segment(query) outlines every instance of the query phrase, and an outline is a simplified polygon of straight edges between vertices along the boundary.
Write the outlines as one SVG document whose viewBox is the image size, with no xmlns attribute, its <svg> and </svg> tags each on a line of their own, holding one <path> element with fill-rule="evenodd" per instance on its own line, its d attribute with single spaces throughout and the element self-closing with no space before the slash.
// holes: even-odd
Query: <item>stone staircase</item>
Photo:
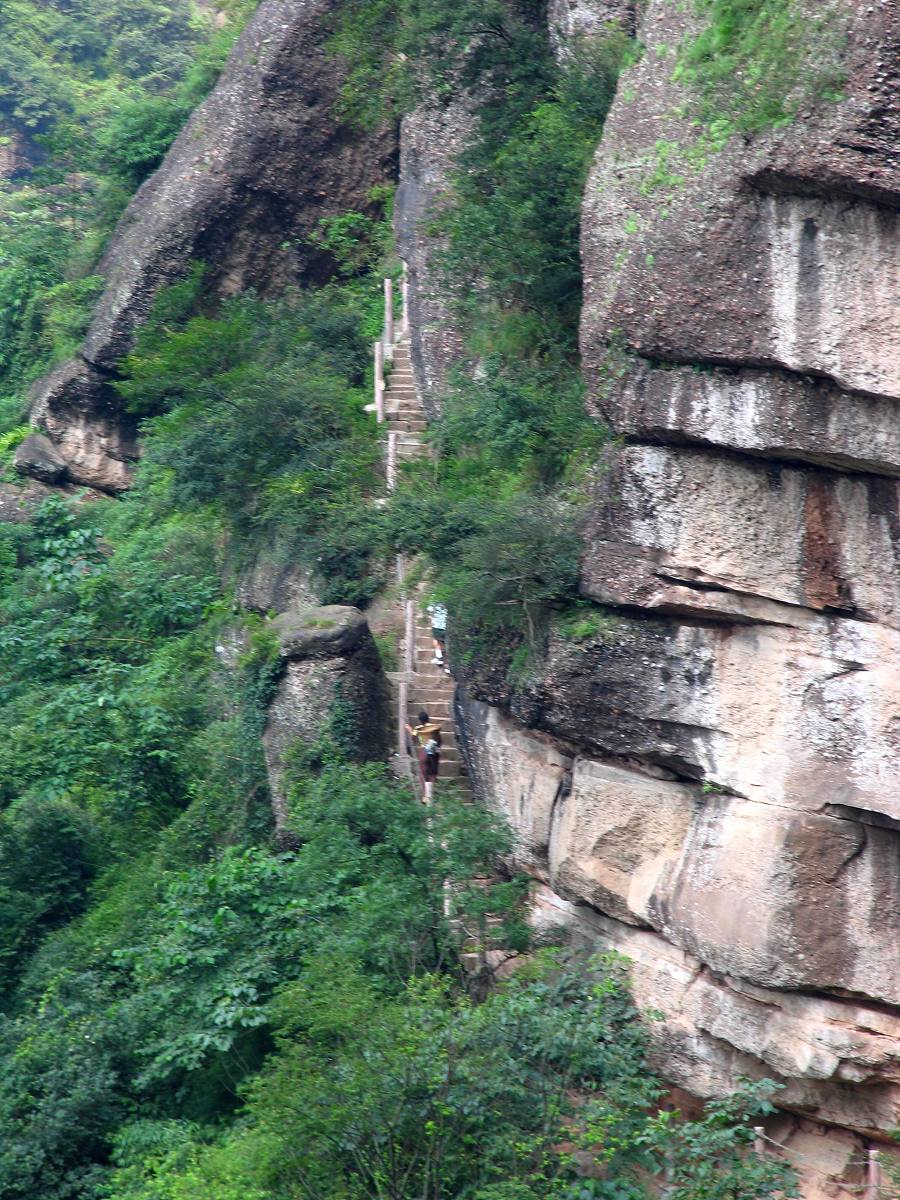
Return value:
<svg viewBox="0 0 900 1200">
<path fill-rule="evenodd" d="M 454 727 L 453 703 L 455 688 L 454 680 L 442 667 L 431 662 L 433 655 L 430 618 L 422 609 L 420 592 L 416 599 L 414 645 L 412 649 L 412 673 L 409 682 L 407 719 L 411 725 L 416 725 L 418 712 L 423 709 L 441 726 L 442 746 L 439 779 L 455 783 L 468 802 L 471 795 Z M 424 410 L 416 392 L 408 343 L 401 339 L 394 347 L 392 369 L 386 383 L 384 398 L 388 437 L 395 436 L 397 464 L 427 455 L 428 449 L 424 436 L 427 424 Z"/>
</svg>

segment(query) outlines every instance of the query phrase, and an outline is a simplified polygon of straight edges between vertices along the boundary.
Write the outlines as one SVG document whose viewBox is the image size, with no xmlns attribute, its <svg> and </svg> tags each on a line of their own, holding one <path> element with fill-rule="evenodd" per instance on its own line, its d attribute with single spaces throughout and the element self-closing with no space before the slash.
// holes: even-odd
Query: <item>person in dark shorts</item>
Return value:
<svg viewBox="0 0 900 1200">
<path fill-rule="evenodd" d="M 418 713 L 418 722 L 416 726 L 406 725 L 407 732 L 417 743 L 419 767 L 426 803 L 430 803 L 433 796 L 433 788 L 439 772 L 441 741 L 440 727 L 438 723 L 430 721 L 428 713 L 423 710 Z"/>
</svg>

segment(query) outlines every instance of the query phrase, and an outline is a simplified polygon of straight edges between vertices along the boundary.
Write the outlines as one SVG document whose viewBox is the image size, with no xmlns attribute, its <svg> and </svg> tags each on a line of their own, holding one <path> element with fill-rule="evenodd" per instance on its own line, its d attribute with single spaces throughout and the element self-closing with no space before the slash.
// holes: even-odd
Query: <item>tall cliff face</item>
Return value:
<svg viewBox="0 0 900 1200">
<path fill-rule="evenodd" d="M 329 256 L 316 246 L 313 236 L 321 219 L 350 211 L 373 212 L 372 188 L 392 182 L 396 172 L 396 134 L 392 129 L 364 133 L 344 125 L 334 107 L 342 81 L 340 64 L 324 48 L 337 0 L 264 0 L 238 43 L 215 90 L 189 121 L 159 170 L 143 185 L 124 215 L 97 270 L 108 281 L 80 354 L 35 387 L 33 420 L 52 438 L 72 480 L 113 491 L 127 486 L 136 449 L 133 426 L 109 384 L 120 358 L 127 353 L 159 290 L 182 277 L 193 259 L 209 263 L 209 285 L 224 295 L 252 287 L 265 294 L 291 283 L 322 281 L 333 267 Z"/>
<path fill-rule="evenodd" d="M 620 438 L 596 473 L 585 537 L 582 592 L 610 609 L 598 635 L 579 645 L 554 638 L 541 677 L 515 690 L 486 678 L 472 680 L 461 706 L 475 778 L 519 828 L 521 859 L 551 887 L 560 911 L 590 939 L 621 949 L 634 959 L 637 1000 L 664 1013 L 658 1036 L 663 1070 L 700 1096 L 723 1092 L 740 1073 L 781 1079 L 784 1108 L 859 1132 L 888 1131 L 900 1118 L 900 503 L 900 273 L 897 73 L 900 11 L 895 3 L 851 6 L 847 41 L 848 79 L 841 103 L 810 102 L 791 126 L 736 139 L 698 165 L 684 91 L 671 79 L 675 51 L 692 29 L 689 6 L 651 0 L 642 14 L 643 60 L 624 76 L 585 194 L 583 241 L 585 283 L 582 346 L 594 409 Z"/>
</svg>

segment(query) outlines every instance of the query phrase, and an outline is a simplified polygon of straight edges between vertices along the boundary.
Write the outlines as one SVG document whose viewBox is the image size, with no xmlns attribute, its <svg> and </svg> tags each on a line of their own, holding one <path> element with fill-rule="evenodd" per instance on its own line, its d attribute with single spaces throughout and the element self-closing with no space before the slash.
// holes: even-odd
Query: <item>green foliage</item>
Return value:
<svg viewBox="0 0 900 1200">
<path fill-rule="evenodd" d="M 569 507 L 551 499 L 514 497 L 504 504 L 495 504 L 481 527 L 458 542 L 441 575 L 441 595 L 457 618 L 456 630 L 467 642 L 472 636 L 489 642 L 506 631 L 524 626 L 530 647 L 536 647 L 548 611 L 569 597 L 577 588 L 581 547 Z"/>
<path fill-rule="evenodd" d="M 168 1129 L 161 1145 L 115 1174 L 108 1195 L 116 1200 L 187 1200 L 199 1185 L 211 1200 L 318 1200 L 325 1197 L 362 1200 L 381 1196 L 494 1200 L 646 1200 L 666 1166 L 680 1200 L 749 1200 L 750 1196 L 796 1195 L 790 1171 L 774 1161 L 748 1159 L 749 1119 L 769 1109 L 770 1084 L 759 1085 L 712 1109 L 701 1122 L 684 1122 L 671 1112 L 650 1115 L 663 1091 L 646 1067 L 644 1037 L 627 993 L 622 966 L 614 960 L 575 961 L 545 957 L 507 982 L 481 1005 L 454 994 L 436 977 L 415 980 L 389 1001 L 350 962 L 321 960 L 277 998 L 278 1052 L 250 1088 L 242 1123 L 207 1144 L 189 1128 Z M 577 1167 L 576 1153 L 595 1159 L 599 1171 L 587 1178 Z"/>
<path fill-rule="evenodd" d="M 622 619 L 586 601 L 580 601 L 568 608 L 555 625 L 556 632 L 568 641 L 579 643 L 598 638 L 614 638 Z"/>
<path fill-rule="evenodd" d="M 337 22 L 331 47 L 347 62 L 348 78 L 342 94 L 346 115 L 366 125 L 379 125 L 387 113 L 396 115 L 423 95 L 447 98 L 457 89 L 485 83 L 486 90 L 504 94 L 521 109 L 527 106 L 536 78 L 546 73 L 550 64 L 542 24 L 543 0 L 463 0 L 450 6 L 437 0 L 345 0 Z"/>
<path fill-rule="evenodd" d="M 95 831 L 89 814 L 67 801 L 26 798 L 11 806 L 0 818 L 0 996 L 42 936 L 77 916 L 85 907 L 88 887 L 96 872 L 99 859 Z"/>
<path fill-rule="evenodd" d="M 547 44 L 543 5 L 531 2 L 445 5 L 428 0 L 422 4 L 346 4 L 332 46 L 349 61 L 348 111 L 360 121 L 373 118 L 372 98 L 402 107 L 423 94 L 439 100 L 469 88 L 479 95 L 477 134 L 462 156 L 451 196 L 433 222 L 447 237 L 442 286 L 458 299 L 458 320 L 468 330 L 471 359 L 442 400 L 442 414 L 431 430 L 438 463 L 410 468 L 386 518 L 386 540 L 400 549 L 427 557 L 437 593 L 451 609 L 455 649 L 473 654 L 490 647 L 512 653 L 524 637 L 531 655 L 538 649 L 553 610 L 572 599 L 578 581 L 578 477 L 597 452 L 605 433 L 587 418 L 575 352 L 581 291 L 579 247 L 580 210 L 584 181 L 629 45 L 618 36 L 574 48 L 561 66 Z"/>
<path fill-rule="evenodd" d="M 288 546 L 322 579 L 327 601 L 366 602 L 378 587 L 379 575 L 373 560 L 373 521 L 366 500 L 379 487 L 378 446 L 371 421 L 363 412 L 368 348 L 352 296 L 299 295 L 269 304 L 249 296 L 227 301 L 216 316 L 194 316 L 179 326 L 178 318 L 198 283 L 197 279 L 162 297 L 134 352 L 123 363 L 123 381 L 116 385 L 131 411 L 153 418 L 146 423 L 148 476 L 164 484 L 168 506 L 194 511 L 215 510 L 243 540 L 266 532 L 283 535 Z"/>
<path fill-rule="evenodd" d="M 332 255 L 342 276 L 356 276 L 377 267 L 390 253 L 392 248 L 389 244 L 391 204 L 388 204 L 386 218 L 381 220 L 356 212 L 349 212 L 321 220 L 315 241 Z"/>
<path fill-rule="evenodd" d="M 628 43 L 616 38 L 574 50 L 563 69 L 549 66 L 529 81 L 528 96 L 505 96 L 502 104 L 488 105 L 481 115 L 481 136 L 464 152 L 456 182 L 456 193 L 443 220 L 451 239 L 445 265 L 458 288 L 462 280 L 477 285 L 476 304 L 484 306 L 486 289 L 490 304 L 477 321 L 493 345 L 497 324 L 512 320 L 523 326 L 520 335 L 531 354 L 550 348 L 573 349 L 581 300 L 579 241 L 581 203 L 586 172 L 603 127 Z"/>
<path fill-rule="evenodd" d="M 838 99 L 844 78 L 841 60 L 844 30 L 838 4 L 811 5 L 799 0 L 696 0 L 697 11 L 707 22 L 700 34 L 681 47 L 675 78 L 687 83 L 698 95 L 702 120 L 709 126 L 725 126 L 725 132 L 751 133 L 790 122 L 808 98 Z"/>
<path fill-rule="evenodd" d="M 524 887 L 498 884 L 486 898 L 467 881 L 492 871 L 496 855 L 508 849 L 508 835 L 484 812 L 466 810 L 448 794 L 431 816 L 379 767 L 355 770 L 337 763 L 317 778 L 294 779 L 294 820 L 300 848 L 288 855 L 261 846 L 227 847 L 211 859 L 185 864 L 179 837 L 127 867 L 84 918 L 45 942 L 17 994 L 12 1016 L 0 1021 L 0 1194 L 45 1200 L 106 1195 L 107 1151 L 115 1130 L 119 1159 L 158 1155 L 196 1122 L 208 1124 L 234 1107 L 236 1086 L 258 1069 L 276 1023 L 287 1023 L 291 981 L 330 980 L 339 1002 L 343 977 L 363 978 L 372 997 L 402 996 L 410 978 L 455 965 L 465 928 L 477 923 L 476 906 L 487 903 L 505 922 L 497 936 L 525 948 L 528 937 L 521 915 Z M 81 895 L 61 852 L 68 828 L 55 811 L 43 821 L 60 843 L 60 872 L 45 883 L 64 896 Z M 445 917 L 445 879 L 452 889 L 459 927 Z"/>
<path fill-rule="evenodd" d="M 478 88 L 487 102 L 443 223 L 450 239 L 446 270 L 469 305 L 471 368 L 457 380 L 434 433 L 438 459 L 412 468 L 388 510 L 370 503 L 382 489 L 371 420 L 362 416 L 389 226 L 351 212 L 322 224 L 318 245 L 339 265 L 339 285 L 271 303 L 249 295 L 205 308 L 202 267 L 161 296 L 122 372 L 121 397 L 142 424 L 147 449 L 135 490 L 120 502 L 47 502 L 27 527 L 0 529 L 0 1090 L 0 1195 L 11 1200 L 335 1200 L 392 1195 L 463 1200 L 645 1200 L 665 1167 L 678 1200 L 731 1200 L 791 1192 L 779 1166 L 748 1159 L 749 1123 L 769 1102 L 757 1088 L 689 1123 L 657 1111 L 661 1090 L 646 1067 L 645 1036 L 619 963 L 534 962 L 494 993 L 462 963 L 531 953 L 527 880 L 507 875 L 510 831 L 445 788 L 427 810 L 380 767 L 351 765 L 355 733 L 349 703 L 338 693 L 321 744 L 297 747 L 287 781 L 292 852 L 275 851 L 260 733 L 283 663 L 266 623 L 236 611 L 222 591 L 222 556 L 270 536 L 317 575 L 327 600 L 366 602 L 382 584 L 381 565 L 398 547 L 427 556 L 463 647 L 534 651 L 555 614 L 576 638 L 593 618 L 573 615 L 580 481 L 603 436 L 586 418 L 574 352 L 578 281 L 578 201 L 589 153 L 601 127 L 622 46 L 579 52 L 561 69 L 548 50 L 538 1 L 345 3 L 335 43 L 353 58 L 347 110 L 369 118 L 391 88 L 401 105 L 426 89 Z M 31 186 L 8 189 L 0 207 L 1 454 L 23 434 L 17 390 L 79 339 L 99 283 L 91 269 L 111 221 L 208 87 L 251 0 L 236 0 L 220 34 L 179 0 L 0 1 L 6 43 L 0 53 L 0 110 L 19 130 L 39 131 L 49 162 Z M 598 1178 L 577 1175 L 574 1151 L 599 1158 Z"/>
</svg>

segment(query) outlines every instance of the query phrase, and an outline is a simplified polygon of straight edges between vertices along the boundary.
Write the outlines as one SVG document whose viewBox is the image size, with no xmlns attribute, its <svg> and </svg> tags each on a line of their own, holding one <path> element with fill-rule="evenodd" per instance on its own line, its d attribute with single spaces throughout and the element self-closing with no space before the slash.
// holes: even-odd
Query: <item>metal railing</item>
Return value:
<svg viewBox="0 0 900 1200">
<path fill-rule="evenodd" d="M 879 1150 L 872 1148 L 868 1148 L 866 1163 L 866 1183 L 857 1185 L 843 1183 L 826 1174 L 812 1163 L 806 1156 L 790 1147 L 774 1140 L 766 1134 L 764 1126 L 755 1127 L 754 1151 L 761 1158 L 772 1152 L 767 1150 L 768 1145 L 782 1153 L 786 1162 L 797 1170 L 803 1168 L 807 1171 L 821 1176 L 844 1194 L 858 1195 L 863 1200 L 898 1200 L 898 1188 L 889 1184 L 883 1167 Z"/>
</svg>

